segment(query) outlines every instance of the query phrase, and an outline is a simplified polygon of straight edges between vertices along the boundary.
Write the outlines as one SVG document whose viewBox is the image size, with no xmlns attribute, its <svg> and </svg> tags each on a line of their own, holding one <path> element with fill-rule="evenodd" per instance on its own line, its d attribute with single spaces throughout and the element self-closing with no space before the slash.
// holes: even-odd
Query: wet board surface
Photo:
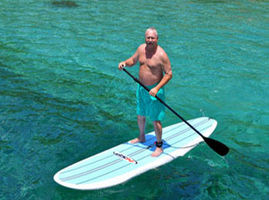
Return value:
<svg viewBox="0 0 269 200">
<path fill-rule="evenodd" d="M 54 179 L 57 183 L 63 186 L 75 189 L 84 190 L 91 190 L 105 188 L 122 183 L 136 176 L 149 170 L 165 164 L 185 154 L 201 142 L 204 140 L 188 126 L 183 122 L 182 122 L 163 128 L 163 153 L 158 157 L 152 157 L 151 155 L 156 148 L 154 144 L 156 140 L 155 133 L 153 132 L 146 134 L 146 143 L 141 143 L 131 144 L 127 142 L 114 147 L 69 166 L 61 170 L 55 174 Z M 217 126 L 217 121 L 206 117 L 203 117 L 187 121 L 205 136 L 209 137 Z"/>
</svg>

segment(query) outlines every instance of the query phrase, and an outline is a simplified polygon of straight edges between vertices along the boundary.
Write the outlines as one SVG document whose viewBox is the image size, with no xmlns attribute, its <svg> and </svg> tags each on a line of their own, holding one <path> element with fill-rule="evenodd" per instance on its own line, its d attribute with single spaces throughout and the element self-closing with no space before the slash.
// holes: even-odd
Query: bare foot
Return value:
<svg viewBox="0 0 269 200">
<path fill-rule="evenodd" d="M 145 141 L 145 139 L 142 139 L 136 138 L 130 141 L 128 142 L 132 144 L 133 144 L 141 142 L 142 143 L 146 142 Z"/>
<path fill-rule="evenodd" d="M 153 157 L 157 157 L 163 152 L 162 148 L 156 147 L 155 151 L 150 155 Z"/>
</svg>

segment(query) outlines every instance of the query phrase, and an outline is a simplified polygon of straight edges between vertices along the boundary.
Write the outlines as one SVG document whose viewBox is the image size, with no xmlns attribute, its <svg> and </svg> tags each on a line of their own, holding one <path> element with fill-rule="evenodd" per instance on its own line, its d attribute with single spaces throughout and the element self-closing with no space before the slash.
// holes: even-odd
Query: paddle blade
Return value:
<svg viewBox="0 0 269 200">
<path fill-rule="evenodd" d="M 224 156 L 229 152 L 229 148 L 227 146 L 220 142 L 216 140 L 209 138 L 204 138 L 204 140 L 208 145 L 209 146 L 217 153 L 222 156 Z"/>
</svg>

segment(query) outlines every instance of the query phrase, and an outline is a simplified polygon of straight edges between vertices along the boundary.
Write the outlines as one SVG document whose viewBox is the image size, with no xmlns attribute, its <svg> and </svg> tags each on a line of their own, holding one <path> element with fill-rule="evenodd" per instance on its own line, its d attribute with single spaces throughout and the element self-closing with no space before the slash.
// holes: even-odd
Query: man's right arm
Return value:
<svg viewBox="0 0 269 200">
<path fill-rule="evenodd" d="M 138 60 L 138 54 L 139 56 L 138 52 L 138 48 L 137 50 L 133 56 L 128 59 L 124 61 L 120 62 L 118 66 L 119 70 L 122 70 L 125 66 L 129 66 L 130 67 L 136 64 Z"/>
</svg>

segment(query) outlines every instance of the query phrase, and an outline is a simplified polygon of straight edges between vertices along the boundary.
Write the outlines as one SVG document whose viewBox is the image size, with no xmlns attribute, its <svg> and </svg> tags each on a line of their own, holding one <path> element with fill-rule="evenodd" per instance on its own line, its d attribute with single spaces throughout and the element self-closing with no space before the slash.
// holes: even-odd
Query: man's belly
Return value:
<svg viewBox="0 0 269 200">
<path fill-rule="evenodd" d="M 160 82 L 163 76 L 159 71 L 155 71 L 155 72 L 151 70 L 147 69 L 144 69 L 140 67 L 139 75 L 139 79 L 143 84 L 148 85 L 152 85 L 156 83 Z"/>
</svg>

